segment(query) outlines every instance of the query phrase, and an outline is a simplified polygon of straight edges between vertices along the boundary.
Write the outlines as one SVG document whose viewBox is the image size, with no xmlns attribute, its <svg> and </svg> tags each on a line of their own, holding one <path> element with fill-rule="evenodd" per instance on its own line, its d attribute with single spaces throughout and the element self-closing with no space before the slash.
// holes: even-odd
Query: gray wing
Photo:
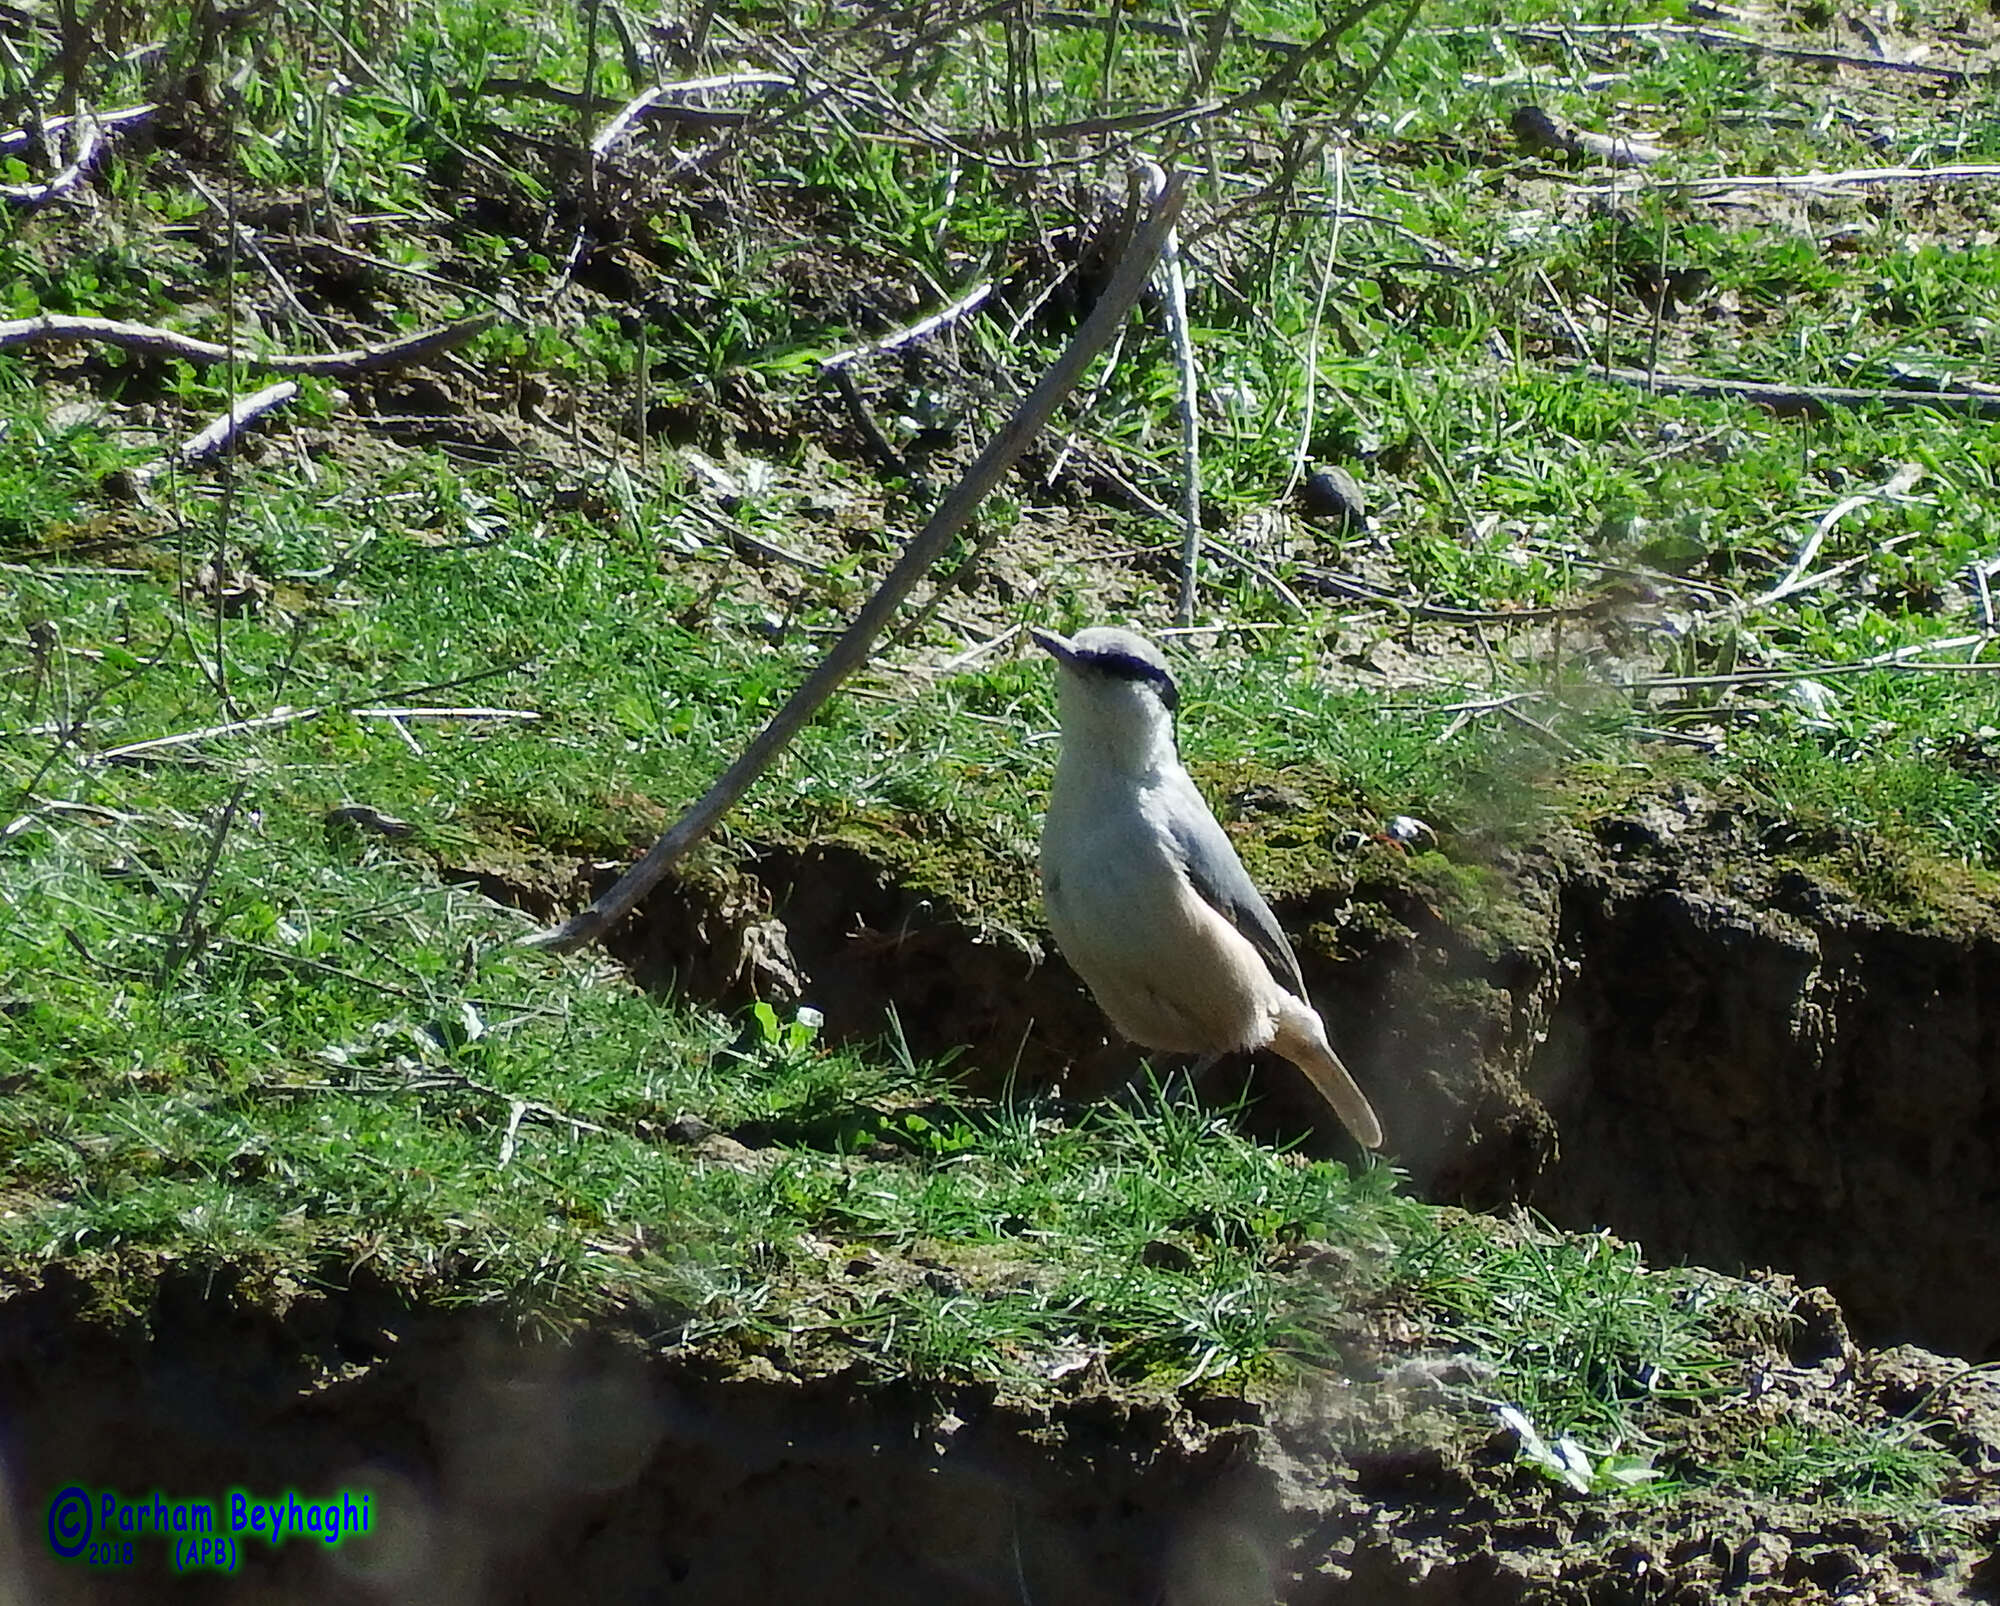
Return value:
<svg viewBox="0 0 2000 1606">
<path fill-rule="evenodd" d="M 1307 996 L 1297 959 L 1266 900 L 1257 889 L 1222 828 L 1204 804 L 1197 811 L 1179 810 L 1170 827 L 1171 842 L 1196 892 L 1223 915 L 1253 944 L 1278 982 L 1303 1001 Z"/>
</svg>

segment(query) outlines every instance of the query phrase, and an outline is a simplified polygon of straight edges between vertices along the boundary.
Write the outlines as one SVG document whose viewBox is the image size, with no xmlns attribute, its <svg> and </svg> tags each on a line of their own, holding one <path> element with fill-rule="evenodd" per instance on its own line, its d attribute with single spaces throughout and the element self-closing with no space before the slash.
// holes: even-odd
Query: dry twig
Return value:
<svg viewBox="0 0 2000 1606">
<path fill-rule="evenodd" d="M 236 221 L 234 205 L 216 196 L 191 167 L 181 164 L 178 177 L 197 191 L 215 214 L 231 228 L 238 247 L 257 261 L 271 284 L 299 326 L 309 330 L 322 341 L 331 344 L 331 337 L 323 324 L 301 300 L 289 280 L 264 248 L 254 231 Z"/>
<path fill-rule="evenodd" d="M 100 126 L 87 116 L 77 120 L 78 130 L 74 151 L 67 165 L 46 182 L 26 185 L 0 185 L 0 200 L 23 206 L 41 205 L 64 194 L 75 187 L 96 156 L 101 144 Z"/>
<path fill-rule="evenodd" d="M 347 376 L 396 368 L 462 347 L 499 321 L 496 315 L 484 314 L 437 329 L 340 352 L 324 354 L 257 353 L 187 336 L 163 328 L 110 319 L 46 313 L 32 317 L 0 322 L 0 350 L 51 344 L 97 343 L 200 363 L 233 362 L 278 373 L 329 376 Z"/>
<path fill-rule="evenodd" d="M 101 764 L 125 762 L 164 750 L 218 738 L 313 721 L 343 711 L 357 717 L 378 717 L 388 719 L 422 718 L 539 720 L 536 712 L 464 707 L 385 707 L 359 708 L 339 703 L 295 708 L 283 705 L 262 715 L 129 743 L 96 753 L 94 761 Z"/>
<path fill-rule="evenodd" d="M 1340 250 L 1345 219 L 1346 170 L 1345 151 L 1336 144 L 1332 153 L 1333 180 L 1331 218 L 1326 249 L 1321 265 L 1304 346 L 1304 393 L 1300 431 L 1284 486 L 1279 495 L 1280 502 L 1288 502 L 1309 467 L 1320 373 L 1320 331 L 1331 280 Z"/>
<path fill-rule="evenodd" d="M 149 118 L 158 108 L 155 104 L 147 104 L 101 112 L 82 114 L 78 117 L 56 116 L 46 119 L 42 126 L 43 134 L 52 135 L 66 130 L 78 121 L 86 119 L 95 123 L 102 132 L 110 134 Z M 38 143 L 35 133 L 25 127 L 0 133 L 0 153 L 12 154 L 32 148 Z"/>
<path fill-rule="evenodd" d="M 692 108 L 681 105 L 677 97 L 720 90 L 751 88 L 779 91 L 795 87 L 790 76 L 760 72 L 746 72 L 653 86 L 624 104 L 591 142 L 592 156 L 601 158 L 610 153 L 640 119 L 658 110 L 662 115 L 702 122 L 710 126 L 728 126 L 742 121 L 752 114 L 741 111 L 728 111 L 718 114 L 707 108 Z M 594 103 L 596 97 L 578 96 L 574 99 L 586 108 Z M 492 91 L 497 81 L 488 81 L 487 90 Z"/>
<path fill-rule="evenodd" d="M 1511 130 L 1524 145 L 1619 166 L 1646 166 L 1662 160 L 1667 153 L 1661 148 L 1623 135 L 1607 135 L 1584 129 L 1531 104 L 1516 107 L 1508 119 Z"/>
<path fill-rule="evenodd" d="M 1578 187 L 1577 195 L 1615 194 L 1628 195 L 1643 189 L 1671 189 L 1695 199 L 1717 199 L 1740 190 L 1842 188 L 1888 183 L 1921 182 L 1989 182 L 2000 177 L 2000 164 L 1970 163 L 1920 167 L 1859 168 L 1827 172 L 1760 175 L 1719 175 L 1705 178 L 1626 181 Z"/>
<path fill-rule="evenodd" d="M 1972 75 L 1963 70 L 1883 57 L 1868 57 L 1807 47 L 1776 44 L 1697 24 L 1663 23 L 1611 24 L 1516 25 L 1498 30 L 1514 37 L 1567 45 L 1578 37 L 1633 37 L 1678 38 L 1711 47 L 1818 65 L 1854 68 L 1929 77 L 1945 83 L 1967 83 Z M 1477 30 L 1481 35 L 1494 30 L 1483 26 Z"/>
<path fill-rule="evenodd" d="M 1820 517 L 1786 573 L 1776 585 L 1746 605 L 1751 608 L 1766 606 L 1798 591 L 1810 588 L 1817 580 L 1806 578 L 1806 572 L 1832 530 L 1849 514 L 1878 501 L 1903 501 L 1924 471 L 1916 464 L 1899 465 L 1885 484 L 1846 497 Z"/>
<path fill-rule="evenodd" d="M 832 371 L 861 360 L 894 351 L 922 339 L 970 314 L 989 298 L 994 288 L 992 281 L 984 281 L 942 309 L 873 341 L 838 351 L 822 359 L 820 365 L 822 371 Z"/>
<path fill-rule="evenodd" d="M 1711 379 L 1687 375 L 1651 374 L 1647 371 L 1591 364 L 1585 371 L 1591 375 L 1664 393 L 1754 401 L 1783 413 L 1823 415 L 1832 408 L 1878 405 L 1897 410 L 1930 408 L 1947 411 L 1961 410 L 1977 418 L 2000 418 L 2000 391 L 1963 389 L 1917 390 L 1781 384 L 1740 379 Z"/>
<path fill-rule="evenodd" d="M 228 411 L 190 437 L 172 452 L 137 471 L 135 477 L 141 485 L 174 467 L 191 465 L 216 455 L 253 423 L 294 398 L 299 388 L 296 380 L 283 380 L 235 401 Z"/>
<path fill-rule="evenodd" d="M 894 613 L 976 511 L 979 504 L 1027 448 L 1086 367 L 1109 342 L 1141 294 L 1184 200 L 1183 185 L 1177 174 L 1134 235 L 1119 268 L 1091 314 L 1056 364 L 1045 374 L 915 538 L 823 662 L 710 789 L 611 890 L 561 926 L 522 940 L 557 953 L 570 951 L 596 939 L 629 910 L 711 828 L 866 656 Z"/>
<path fill-rule="evenodd" d="M 1182 527 L 1181 569 L 1177 621 L 1182 626 L 1192 624 L 1197 597 L 1199 557 L 1201 552 L 1199 424 L 1197 364 L 1188 317 L 1186 288 L 1176 231 L 1169 229 L 1162 247 L 1158 274 L 1165 292 L 1163 300 L 1180 383 L 1182 474 L 1180 519 Z M 1141 163 L 1149 205 L 1157 206 L 1167 179 L 1155 162 Z"/>
</svg>

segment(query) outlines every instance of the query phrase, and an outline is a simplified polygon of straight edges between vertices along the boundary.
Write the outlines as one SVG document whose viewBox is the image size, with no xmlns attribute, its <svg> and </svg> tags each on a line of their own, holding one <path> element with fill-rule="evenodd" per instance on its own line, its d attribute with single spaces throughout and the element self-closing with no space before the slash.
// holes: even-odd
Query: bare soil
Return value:
<svg viewBox="0 0 2000 1606">
<path fill-rule="evenodd" d="M 1983 1540 L 1946 1542 L 1897 1522 L 1781 1500 L 1698 1495 L 1658 1507 L 1578 1497 L 1516 1462 L 1510 1435 L 1456 1451 L 1439 1415 L 1455 1382 L 1449 1359 L 1381 1346 L 1367 1367 L 1260 1395 L 1109 1393 L 1091 1384 L 1034 1406 L 984 1390 L 871 1389 L 856 1373 L 782 1374 L 767 1357 L 663 1353 L 636 1319 L 562 1339 L 535 1338 L 358 1277 L 341 1289 L 253 1284 L 167 1264 L 142 1269 L 143 1305 L 107 1309 L 104 1274 L 58 1272 L 0 1304 L 0 1396 L 8 1400 L 9 1477 L 18 1489 L 107 1486 L 179 1499 L 353 1489 L 372 1497 L 366 1545 L 248 1544 L 240 1573 L 175 1575 L 147 1554 L 128 1573 L 57 1566 L 39 1539 L 40 1512 L 22 1512 L 0 1539 L 0 1585 L 11 1599 L 58 1603 L 196 1600 L 515 1602 L 541 1600 L 1039 1602 L 1070 1606 L 1139 1602 L 1434 1603 L 1810 1601 L 1990 1601 L 1996 1577 L 1984 1550 L 2000 1530 L 2000 1382 L 1915 1348 L 1865 1353 L 1845 1341 L 1833 1308 L 1790 1349 L 1762 1348 L 1756 1389 L 1731 1408 L 1761 1421 L 1803 1413 L 1922 1412 L 1967 1469 L 1952 1497 L 1984 1517 Z"/>
</svg>

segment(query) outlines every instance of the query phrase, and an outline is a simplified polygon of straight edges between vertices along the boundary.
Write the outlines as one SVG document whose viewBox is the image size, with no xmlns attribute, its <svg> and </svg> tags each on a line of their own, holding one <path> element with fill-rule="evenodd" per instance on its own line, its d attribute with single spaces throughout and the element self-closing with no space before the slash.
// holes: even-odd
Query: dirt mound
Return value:
<svg viewBox="0 0 2000 1606">
<path fill-rule="evenodd" d="M 107 1315 L 90 1280 L 59 1274 L 0 1303 L 0 1385 L 7 1401 L 14 1526 L 0 1569 L 18 1597 L 41 1600 L 590 1600 L 1033 1601 L 1045 1606 L 1128 1606 L 1132 1602 L 1440 1603 L 1981 1600 L 1979 1543 L 1896 1520 L 1702 1492 L 1660 1506 L 1577 1495 L 1519 1462 L 1505 1431 L 1466 1452 L 1440 1417 L 1455 1390 L 1448 1369 L 1420 1353 L 1251 1397 L 1120 1394 L 1087 1387 L 1034 1407 L 981 1388 L 934 1393 L 868 1386 L 858 1375 L 787 1376 L 768 1358 L 680 1353 L 628 1325 L 564 1340 L 520 1336 L 485 1314 L 428 1307 L 359 1277 L 347 1289 L 238 1286 L 226 1272 L 154 1267 L 145 1308 Z M 174 1575 L 141 1534 L 132 1566 L 108 1572 L 55 1561 L 43 1541 L 47 1492 L 71 1486 L 215 1506 L 226 1528 L 228 1494 L 369 1497 L 369 1543 L 329 1548 L 309 1538 L 244 1546 L 239 1573 Z M 1817 1412 L 1898 1413 L 1932 1423 L 1966 1470 L 1956 1498 L 1988 1512 L 2000 1453 L 2000 1384 L 1918 1350 L 1865 1354 L 1839 1344 L 1819 1359 L 1767 1349 L 1735 1410 L 1767 1423 Z"/>
</svg>

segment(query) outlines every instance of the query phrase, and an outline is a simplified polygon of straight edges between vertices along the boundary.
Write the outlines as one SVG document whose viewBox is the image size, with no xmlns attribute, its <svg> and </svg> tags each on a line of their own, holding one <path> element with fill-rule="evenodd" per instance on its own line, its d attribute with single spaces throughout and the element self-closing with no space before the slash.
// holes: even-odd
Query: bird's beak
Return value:
<svg viewBox="0 0 2000 1606">
<path fill-rule="evenodd" d="M 1067 638 L 1055 633 L 1031 627 L 1030 634 L 1037 645 L 1054 657 L 1061 666 L 1075 663 L 1076 655 L 1072 642 Z"/>
</svg>

